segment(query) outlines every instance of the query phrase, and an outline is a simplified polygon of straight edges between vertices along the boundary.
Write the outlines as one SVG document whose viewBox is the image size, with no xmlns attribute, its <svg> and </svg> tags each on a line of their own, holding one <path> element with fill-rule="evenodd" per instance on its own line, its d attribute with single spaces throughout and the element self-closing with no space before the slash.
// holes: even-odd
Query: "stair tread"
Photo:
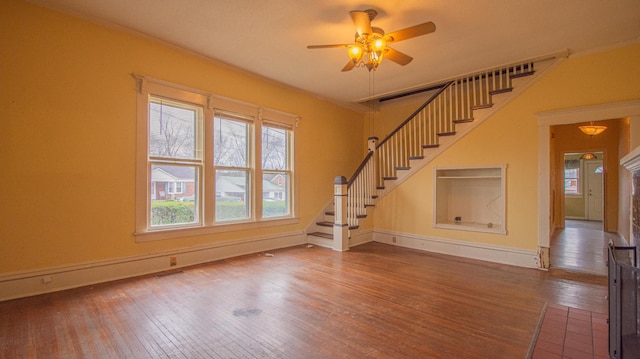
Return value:
<svg viewBox="0 0 640 359">
<path fill-rule="evenodd" d="M 453 136 L 457 133 L 454 131 L 450 132 L 448 132 L 438 133 L 437 136 Z"/>
<path fill-rule="evenodd" d="M 307 234 L 310 235 L 323 238 L 329 239 L 333 239 L 333 234 L 331 234 L 320 232 L 313 232 Z"/>
<path fill-rule="evenodd" d="M 329 227 L 333 227 L 334 225 L 334 223 L 333 222 L 325 221 L 319 221 L 321 222 L 316 222 L 317 225 Z"/>
<path fill-rule="evenodd" d="M 489 104 L 478 105 L 472 106 L 471 109 L 474 110 L 484 109 L 493 107 L 493 104 L 491 103 L 487 103 Z"/>
<path fill-rule="evenodd" d="M 535 72 L 535 70 L 531 70 L 531 71 L 524 72 L 516 74 L 513 74 L 510 76 L 513 80 L 513 78 L 517 78 L 529 76 L 534 74 Z"/>
<path fill-rule="evenodd" d="M 505 89 L 489 91 L 491 95 L 505 93 L 513 91 L 513 88 L 505 88 Z"/>
</svg>

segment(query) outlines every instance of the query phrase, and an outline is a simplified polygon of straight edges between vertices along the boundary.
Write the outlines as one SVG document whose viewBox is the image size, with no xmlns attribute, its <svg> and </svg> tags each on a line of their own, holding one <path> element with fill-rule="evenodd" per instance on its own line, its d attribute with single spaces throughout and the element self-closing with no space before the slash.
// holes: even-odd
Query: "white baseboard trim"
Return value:
<svg viewBox="0 0 640 359">
<path fill-rule="evenodd" d="M 523 267 L 539 269 L 539 257 L 536 250 L 528 250 L 485 244 L 476 243 L 450 239 L 445 239 L 402 233 L 398 233 L 382 230 L 373 230 L 373 241 L 382 243 L 431 252 L 455 256 Z"/>
<path fill-rule="evenodd" d="M 350 231 L 351 235 L 349 242 L 349 248 L 354 247 L 363 244 L 368 243 L 373 241 L 373 231 L 370 229 L 366 230 L 354 230 Z M 330 249 L 334 249 L 333 240 L 321 237 L 317 237 L 312 235 L 308 235 L 308 240 L 309 244 L 311 244 Z"/>
<path fill-rule="evenodd" d="M 374 241 L 373 240 L 373 231 L 372 229 L 369 229 L 365 230 L 355 230 L 351 231 L 351 236 L 349 242 L 350 247 L 354 247 L 360 245 Z"/>
<path fill-rule="evenodd" d="M 304 232 L 289 232 L 268 236 L 257 237 L 240 240 L 220 242 L 209 245 L 121 258 L 110 260 L 58 267 L 0 275 L 0 301 L 8 300 L 85 286 L 89 285 L 176 269 L 237 256 L 304 244 L 308 241 Z M 170 257 L 176 257 L 177 266 L 170 266 Z"/>
</svg>

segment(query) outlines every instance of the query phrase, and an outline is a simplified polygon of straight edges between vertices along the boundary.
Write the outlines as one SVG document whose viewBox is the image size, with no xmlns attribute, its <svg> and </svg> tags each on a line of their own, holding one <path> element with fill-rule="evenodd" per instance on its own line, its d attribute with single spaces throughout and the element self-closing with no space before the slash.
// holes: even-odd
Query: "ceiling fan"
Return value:
<svg viewBox="0 0 640 359">
<path fill-rule="evenodd" d="M 307 46 L 308 49 L 337 48 L 347 48 L 350 60 L 341 71 L 351 71 L 355 67 L 366 67 L 369 71 L 376 70 L 382 59 L 384 57 L 402 66 L 404 66 L 411 62 L 413 58 L 388 46 L 393 43 L 434 32 L 437 28 L 433 22 L 428 22 L 413 26 L 386 34 L 381 28 L 371 26 L 371 22 L 377 15 L 377 11 L 373 9 L 361 11 L 355 10 L 350 12 L 351 17 L 356 28 L 355 38 L 354 43 L 348 44 L 314 45 Z"/>
</svg>

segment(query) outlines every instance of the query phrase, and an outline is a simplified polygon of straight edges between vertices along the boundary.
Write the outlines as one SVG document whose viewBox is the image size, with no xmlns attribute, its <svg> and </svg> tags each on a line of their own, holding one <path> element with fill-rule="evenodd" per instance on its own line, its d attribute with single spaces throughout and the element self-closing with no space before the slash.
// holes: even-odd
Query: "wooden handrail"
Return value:
<svg viewBox="0 0 640 359">
<path fill-rule="evenodd" d="M 398 126 L 388 135 L 381 141 L 376 145 L 376 150 L 387 141 L 395 134 L 399 131 L 410 121 L 421 111 L 433 101 L 437 97 L 449 86 L 455 82 L 451 81 L 444 84 L 422 105 Z"/>
<path fill-rule="evenodd" d="M 361 163 L 347 183 L 347 188 L 351 186 L 351 185 L 365 166 L 374 153 L 373 151 L 369 151 Z"/>
</svg>

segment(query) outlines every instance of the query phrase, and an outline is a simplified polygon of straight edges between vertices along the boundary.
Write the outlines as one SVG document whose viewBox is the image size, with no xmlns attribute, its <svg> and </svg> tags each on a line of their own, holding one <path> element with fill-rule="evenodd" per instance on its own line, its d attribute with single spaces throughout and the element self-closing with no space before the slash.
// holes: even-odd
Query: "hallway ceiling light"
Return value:
<svg viewBox="0 0 640 359">
<path fill-rule="evenodd" d="M 588 160 L 597 159 L 597 156 L 595 154 L 591 153 L 585 153 L 579 158 L 581 159 Z M 606 130 L 606 127 L 605 128 Z"/>
<path fill-rule="evenodd" d="M 579 129 L 585 134 L 590 136 L 597 135 L 601 133 L 607 129 L 607 127 L 605 126 L 601 126 L 593 125 L 593 123 L 588 124 L 590 125 L 579 126 Z"/>
</svg>

